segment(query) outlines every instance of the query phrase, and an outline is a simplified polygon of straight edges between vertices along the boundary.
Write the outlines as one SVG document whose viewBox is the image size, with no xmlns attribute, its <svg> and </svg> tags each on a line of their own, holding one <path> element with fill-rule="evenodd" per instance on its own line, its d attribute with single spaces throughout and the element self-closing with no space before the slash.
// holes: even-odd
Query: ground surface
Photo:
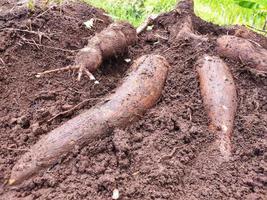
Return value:
<svg viewBox="0 0 267 200">
<path fill-rule="evenodd" d="M 38 72 L 71 64 L 77 51 L 87 43 L 88 38 L 108 25 L 110 21 L 101 11 L 84 5 L 67 5 L 60 8 L 53 8 L 43 11 L 36 9 L 34 13 L 21 11 L 16 15 L 0 15 L 0 147 L 0 199 L 20 199 L 24 200 L 43 199 L 111 199 L 113 189 L 118 188 L 122 199 L 256 199 L 264 199 L 267 187 L 266 165 L 267 97 L 267 77 L 257 76 L 247 70 L 242 63 L 230 60 L 226 60 L 232 71 L 237 88 L 239 106 L 237 112 L 233 136 L 233 155 L 228 163 L 218 163 L 212 152 L 214 136 L 208 129 L 209 122 L 203 107 L 195 66 L 196 59 L 204 52 L 214 54 L 214 39 L 221 34 L 225 34 L 226 30 L 204 22 L 194 17 L 194 29 L 199 33 L 208 35 L 210 41 L 196 46 L 191 40 L 178 41 L 174 39 L 179 29 L 182 17 L 175 11 L 162 15 L 155 23 L 153 30 L 142 34 L 137 44 L 129 49 L 129 53 L 122 58 L 113 59 L 104 63 L 100 70 L 94 73 L 101 84 L 96 85 L 84 77 L 80 83 L 75 80 L 77 74 L 67 73 L 46 76 L 38 79 L 33 75 Z M 148 53 L 157 53 L 166 57 L 172 66 L 161 99 L 154 108 L 147 112 L 143 118 L 125 130 L 115 130 L 112 135 L 85 147 L 74 149 L 72 153 L 62 159 L 47 171 L 17 187 L 11 188 L 6 186 L 12 167 L 22 154 L 42 136 L 71 118 L 96 104 L 106 95 L 116 88 L 130 64 L 125 62 L 125 58 L 133 59 Z M 91 99 L 69 116 L 62 116 L 50 122 L 47 121 L 57 114 L 81 102 L 86 99 Z M 86 29 L 83 23 L 93 17 L 97 19 L 92 29 Z M 34 33 L 21 32 L 15 29 L 26 29 L 45 33 L 41 39 Z M 1 2 L 0 6 L 8 6 Z"/>
</svg>

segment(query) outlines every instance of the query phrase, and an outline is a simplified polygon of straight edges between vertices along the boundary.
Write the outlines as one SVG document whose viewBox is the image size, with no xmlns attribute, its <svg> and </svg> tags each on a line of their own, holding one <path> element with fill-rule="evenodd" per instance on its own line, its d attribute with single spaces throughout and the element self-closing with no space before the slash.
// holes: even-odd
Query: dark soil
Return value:
<svg viewBox="0 0 267 200">
<path fill-rule="evenodd" d="M 164 14 L 155 21 L 153 29 L 142 34 L 137 44 L 129 49 L 128 55 L 107 61 L 103 65 L 100 70 L 94 73 L 100 84 L 96 85 L 85 77 L 77 83 L 75 73 L 62 73 L 36 78 L 34 74 L 45 70 L 66 66 L 72 63 L 78 50 L 86 45 L 88 38 L 106 27 L 112 21 L 100 10 L 80 4 L 68 5 L 47 10 L 37 9 L 33 11 L 20 10 L 19 15 L 0 13 L 0 147 L 0 199 L 19 199 L 23 200 L 42 199 L 111 199 L 113 190 L 117 188 L 122 199 L 266 199 L 267 183 L 266 146 L 267 118 L 267 78 L 251 73 L 242 62 L 231 60 L 225 60 L 231 69 L 237 88 L 239 106 L 237 111 L 232 141 L 233 149 L 231 160 L 223 163 L 217 162 L 214 152 L 214 134 L 208 130 L 209 121 L 203 107 L 195 65 L 196 60 L 204 53 L 214 54 L 214 40 L 221 34 L 234 34 L 234 31 L 206 23 L 193 15 L 193 25 L 196 32 L 209 36 L 209 42 L 198 42 L 191 40 L 175 40 L 184 16 L 176 11 Z M 45 134 L 97 103 L 106 95 L 115 89 L 130 65 L 124 59 L 128 58 L 132 60 L 147 53 L 156 53 L 165 56 L 172 66 L 161 98 L 157 105 L 146 113 L 144 117 L 124 130 L 117 130 L 103 140 L 94 142 L 83 148 L 78 147 L 66 157 L 60 159 L 56 165 L 19 186 L 10 188 L 6 184 L 12 168 L 21 155 Z M 68 116 L 61 116 L 49 122 L 53 116 L 78 104 L 86 99 L 90 100 Z M 92 29 L 87 29 L 82 23 L 92 18 L 96 19 Z M 19 30 L 31 30 L 37 33 L 31 33 Z M 42 39 L 38 35 L 38 30 L 43 34 Z"/>
</svg>

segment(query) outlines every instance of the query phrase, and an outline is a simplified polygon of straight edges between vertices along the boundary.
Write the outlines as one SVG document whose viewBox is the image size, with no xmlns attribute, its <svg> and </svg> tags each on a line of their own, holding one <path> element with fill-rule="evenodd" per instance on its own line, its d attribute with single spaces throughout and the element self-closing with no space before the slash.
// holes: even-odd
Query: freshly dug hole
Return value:
<svg viewBox="0 0 267 200">
<path fill-rule="evenodd" d="M 87 145 L 94 141 L 102 138 L 112 131 L 114 128 L 121 127 L 125 127 L 144 114 L 145 111 L 150 108 L 156 103 L 160 96 L 166 79 L 169 66 L 164 57 L 154 55 L 149 55 L 138 58 L 130 68 L 130 72 L 123 82 L 121 86 L 117 88 L 113 94 L 106 98 L 102 104 L 100 104 L 67 122 L 46 135 L 29 150 L 15 165 L 12 170 L 9 182 L 10 185 L 19 184 L 33 175 L 57 162 L 61 156 L 71 151 L 77 145 L 80 147 Z"/>
</svg>

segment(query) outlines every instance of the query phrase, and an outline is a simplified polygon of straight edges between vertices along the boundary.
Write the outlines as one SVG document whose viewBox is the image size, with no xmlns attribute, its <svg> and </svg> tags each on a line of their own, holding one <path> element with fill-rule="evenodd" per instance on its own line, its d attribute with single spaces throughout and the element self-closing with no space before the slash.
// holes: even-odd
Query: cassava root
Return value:
<svg viewBox="0 0 267 200">
<path fill-rule="evenodd" d="M 9 185 L 19 184 L 20 183 L 57 162 L 61 157 L 69 152 L 76 146 L 81 147 L 85 145 L 89 145 L 91 141 L 97 140 L 108 135 L 115 127 L 123 128 L 130 124 L 144 114 L 145 111 L 155 105 L 161 94 L 167 75 L 169 67 L 168 63 L 162 56 L 156 55 L 146 55 L 137 59 L 131 67 L 128 75 L 114 93 L 109 96 L 101 103 L 72 119 L 49 133 L 41 139 L 25 154 L 19 159 L 13 168 L 11 174 L 9 181 Z"/>
<path fill-rule="evenodd" d="M 237 106 L 237 98 L 236 89 L 232 75 L 227 65 L 219 58 L 214 56 L 205 55 L 197 61 L 197 70 L 199 77 L 201 93 L 206 110 L 210 119 L 211 119 L 210 130 L 216 133 L 216 143 L 218 144 L 221 155 L 226 162 L 230 157 L 231 153 L 231 137 L 233 129 L 233 124 Z"/>
<path fill-rule="evenodd" d="M 256 44 L 247 40 L 247 39 L 242 38 L 234 36 L 225 35 L 220 37 L 217 40 L 217 52 L 220 56 L 229 58 L 237 60 L 241 60 L 244 64 L 248 65 L 252 71 L 255 71 L 262 74 L 267 73 L 267 50 Z"/>
<path fill-rule="evenodd" d="M 105 29 L 93 37 L 88 41 L 88 45 L 80 50 L 76 56 L 74 65 L 62 68 L 45 71 L 46 72 L 37 73 L 37 78 L 46 74 L 68 70 L 72 70 L 77 69 L 78 71 L 78 81 L 80 81 L 84 72 L 91 80 L 95 80 L 95 79 L 91 72 L 95 71 L 102 63 L 106 59 L 111 57 L 118 56 L 126 52 L 129 46 L 135 43 L 137 39 L 136 31 L 129 23 L 125 22 L 115 22 L 110 25 Z"/>
</svg>

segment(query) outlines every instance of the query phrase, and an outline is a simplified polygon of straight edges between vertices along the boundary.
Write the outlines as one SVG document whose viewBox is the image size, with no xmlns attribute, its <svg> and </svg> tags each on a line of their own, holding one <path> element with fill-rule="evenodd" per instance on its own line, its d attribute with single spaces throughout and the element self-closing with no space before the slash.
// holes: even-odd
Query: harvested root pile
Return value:
<svg viewBox="0 0 267 200">
<path fill-rule="evenodd" d="M 71 151 L 77 145 L 81 147 L 85 145 L 90 145 L 90 142 L 101 139 L 109 133 L 115 128 L 124 127 L 136 120 L 139 116 L 143 115 L 145 111 L 155 105 L 160 96 L 166 79 L 169 66 L 166 60 L 162 56 L 148 55 L 137 59 L 130 69 L 131 71 L 125 79 L 120 87 L 118 87 L 115 93 L 105 99 L 103 103 L 91 109 L 76 117 L 49 133 L 38 142 L 17 162 L 12 171 L 9 183 L 11 185 L 20 183 L 31 176 L 37 173 L 41 170 L 55 164 L 61 156 Z"/>
<path fill-rule="evenodd" d="M 147 22 L 154 25 L 151 31 L 142 28 L 135 44 L 128 47 L 123 56 L 112 55 L 104 60 L 94 73 L 100 84 L 95 84 L 86 80 L 77 81 L 68 73 L 60 73 L 54 76 L 35 77 L 36 72 L 53 70 L 57 67 L 72 66 L 82 52 L 80 50 L 87 46 L 89 41 L 106 29 L 111 22 L 100 10 L 83 5 L 66 5 L 27 13 L 8 15 L 13 17 L 4 20 L 0 17 L 0 93 L 0 145 L 0 195 L 0 199 L 79 199 L 87 199 L 92 197 L 101 200 L 115 198 L 128 200 L 135 199 L 149 200 L 154 199 L 196 199 L 200 200 L 215 199 L 257 199 L 264 200 L 266 195 L 266 128 L 267 118 L 266 96 L 267 78 L 250 72 L 257 65 L 235 56 L 226 56 L 218 52 L 218 39 L 224 37 L 237 37 L 251 44 L 256 49 L 265 48 L 267 39 L 246 30 L 241 32 L 239 27 L 220 27 L 203 21 L 194 15 L 192 1 L 182 1 L 175 10 L 162 14 Z M 152 72 L 140 75 L 149 79 L 142 79 L 128 85 L 129 89 L 122 98 L 114 99 L 115 95 L 120 96 L 118 92 L 138 70 L 125 74 L 131 62 L 143 55 L 149 54 L 160 55 L 155 61 L 162 64 L 161 55 L 165 58 L 171 66 L 159 100 L 157 95 L 141 93 L 140 89 L 146 86 L 148 80 L 154 79 L 148 88 L 159 88 L 162 76 L 155 80 Z M 85 28 L 84 22 L 93 18 L 94 22 L 92 29 Z M 139 99 L 153 97 L 153 103 L 147 104 Z M 127 120 L 117 117 L 111 114 L 124 113 Z M 235 47 L 241 56 L 244 49 L 241 45 Z M 124 96 L 134 90 L 140 95 Z M 145 61 L 146 65 L 150 70 L 152 61 Z M 46 142 L 56 138 L 62 138 L 54 143 Z M 78 139 L 78 134 L 85 136 L 83 141 Z M 8 186 L 8 180 L 14 183 L 13 187 Z M 33 156 L 32 162 L 27 160 L 27 156 Z M 118 108 L 108 110 L 108 105 Z M 43 34 L 40 42 L 38 32 Z M 110 123 L 103 122 L 109 117 Z M 127 77 L 121 85 L 122 77 Z M 137 112 L 128 112 L 134 108 Z M 133 67 L 139 64 L 134 62 Z M 64 132 L 62 127 L 69 131 Z M 141 110 L 136 108 L 141 105 Z M 149 111 L 143 114 L 149 107 Z M 71 126 L 65 127 L 71 122 Z M 164 73 L 167 68 L 163 67 Z M 95 116 L 98 112 L 99 118 Z"/>
</svg>

